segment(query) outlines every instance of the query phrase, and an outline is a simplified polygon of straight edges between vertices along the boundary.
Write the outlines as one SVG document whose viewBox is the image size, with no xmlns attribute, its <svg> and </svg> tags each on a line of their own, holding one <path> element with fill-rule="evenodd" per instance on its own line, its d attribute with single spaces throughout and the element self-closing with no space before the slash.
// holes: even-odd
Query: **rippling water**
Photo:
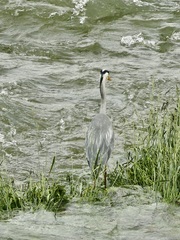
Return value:
<svg viewBox="0 0 180 240">
<path fill-rule="evenodd" d="M 99 110 L 99 70 L 106 67 L 111 73 L 112 82 L 107 84 L 108 99 L 107 108 L 108 115 L 112 117 L 115 133 L 115 148 L 110 161 L 110 167 L 117 161 L 124 162 L 124 147 L 131 142 L 131 123 L 138 120 L 139 116 L 145 119 L 149 108 L 160 97 L 164 100 L 168 99 L 173 102 L 176 86 L 179 86 L 180 52 L 180 0 L 107 0 L 103 1 L 97 0 L 69 0 L 65 1 L 49 0 L 44 1 L 12 0 L 1 0 L 0 13 L 0 158 L 3 162 L 2 167 L 17 179 L 23 181 L 31 171 L 48 171 L 54 156 L 56 156 L 56 165 L 55 174 L 70 172 L 77 174 L 83 174 L 89 171 L 84 154 L 84 137 L 89 121 Z M 155 81 L 154 100 L 150 98 L 153 83 Z"/>
</svg>

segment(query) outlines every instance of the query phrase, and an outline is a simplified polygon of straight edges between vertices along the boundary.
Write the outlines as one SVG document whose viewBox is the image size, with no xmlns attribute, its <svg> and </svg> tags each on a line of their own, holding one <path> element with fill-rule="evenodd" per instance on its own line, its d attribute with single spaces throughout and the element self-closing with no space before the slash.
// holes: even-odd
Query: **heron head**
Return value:
<svg viewBox="0 0 180 240">
<path fill-rule="evenodd" d="M 100 72 L 101 77 L 102 81 L 103 79 L 107 80 L 111 80 L 109 73 L 110 74 L 108 70 L 102 69 Z"/>
</svg>

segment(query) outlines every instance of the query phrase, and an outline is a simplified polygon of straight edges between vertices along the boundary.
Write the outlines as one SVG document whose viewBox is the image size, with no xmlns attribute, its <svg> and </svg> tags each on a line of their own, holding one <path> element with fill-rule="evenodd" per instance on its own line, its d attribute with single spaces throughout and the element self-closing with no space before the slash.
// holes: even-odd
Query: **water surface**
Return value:
<svg viewBox="0 0 180 240">
<path fill-rule="evenodd" d="M 132 132 L 132 122 L 139 122 L 139 117 L 145 119 L 152 104 L 160 105 L 168 99 L 171 105 L 176 92 L 176 86 L 179 86 L 180 50 L 180 2 L 176 0 L 147 0 L 143 1 L 137 0 L 104 0 L 74 0 L 62 1 L 50 0 L 44 1 L 8 0 L 2 0 L 0 8 L 0 158 L 3 162 L 1 169 L 7 171 L 9 175 L 14 177 L 17 182 L 24 182 L 31 172 L 49 171 L 53 156 L 57 157 L 53 177 L 60 177 L 68 173 L 79 175 L 90 174 L 84 155 L 84 139 L 88 124 L 92 118 L 99 110 L 99 70 L 106 67 L 111 73 L 112 81 L 107 84 L 107 114 L 112 118 L 115 134 L 115 148 L 108 165 L 113 168 L 117 161 L 121 162 L 125 161 L 126 153 L 123 149 L 133 141 Z M 56 224 L 52 213 L 40 213 L 40 220 L 38 214 L 24 213 L 7 223 L 1 223 L 4 239 L 8 238 L 8 232 L 13 233 L 18 226 L 18 231 L 13 239 L 33 239 L 33 238 L 24 238 L 25 234 L 35 234 L 34 239 L 42 239 L 47 232 L 42 232 L 49 227 L 48 239 L 56 239 L 65 224 L 67 228 L 65 232 L 71 231 L 71 225 L 68 227 L 68 218 L 74 219 L 71 224 L 75 223 L 84 218 L 86 226 L 80 223 L 85 235 L 94 233 L 94 239 L 111 238 L 110 229 L 106 231 L 107 221 L 102 226 L 102 234 L 95 231 L 94 218 L 98 222 L 109 217 L 102 212 L 111 212 L 110 221 L 114 219 L 114 225 L 111 225 L 114 239 L 133 239 L 179 239 L 177 235 L 171 231 L 179 224 L 179 212 L 176 210 L 169 213 L 163 205 L 155 223 L 149 219 L 154 216 L 155 206 L 151 205 L 128 207 L 123 210 L 120 206 L 101 211 L 102 206 L 87 206 L 91 214 L 86 214 L 86 206 L 71 206 L 62 216 L 58 216 Z M 130 218 L 128 214 L 139 212 L 143 208 L 135 223 L 128 228 L 127 224 Z M 165 221 L 163 226 L 158 228 L 159 221 L 167 215 L 171 219 L 173 215 L 176 220 L 171 225 Z M 21 219 L 29 228 L 22 233 Z M 153 82 L 155 82 L 154 99 L 150 98 Z M 74 239 L 78 239 L 78 230 L 72 230 Z M 142 228 L 144 216 L 149 218 Z M 50 218 L 43 228 L 43 220 Z M 82 208 L 79 214 L 77 216 L 77 209 Z M 35 223 L 40 224 L 39 228 L 35 228 Z M 97 217 L 100 212 L 101 220 Z M 126 220 L 122 224 L 122 219 Z"/>
</svg>

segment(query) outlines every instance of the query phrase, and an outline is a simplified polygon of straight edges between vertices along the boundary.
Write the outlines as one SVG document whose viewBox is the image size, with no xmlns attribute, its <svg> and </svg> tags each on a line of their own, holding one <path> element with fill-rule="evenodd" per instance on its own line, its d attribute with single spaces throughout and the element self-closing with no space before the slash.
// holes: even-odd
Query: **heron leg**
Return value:
<svg viewBox="0 0 180 240">
<path fill-rule="evenodd" d="M 107 169 L 105 164 L 104 175 L 104 186 L 106 190 L 107 184 Z"/>
<path fill-rule="evenodd" d="M 94 183 L 93 187 L 95 190 L 96 186 L 96 179 L 94 179 Z"/>
</svg>

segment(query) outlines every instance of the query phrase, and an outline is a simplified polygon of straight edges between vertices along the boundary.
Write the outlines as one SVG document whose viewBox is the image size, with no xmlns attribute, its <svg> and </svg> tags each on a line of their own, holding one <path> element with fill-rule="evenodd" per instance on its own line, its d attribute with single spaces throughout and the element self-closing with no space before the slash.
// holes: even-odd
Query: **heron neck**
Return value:
<svg viewBox="0 0 180 240">
<path fill-rule="evenodd" d="M 100 109 L 100 113 L 106 114 L 106 98 L 105 83 L 105 79 L 101 79 L 100 82 L 100 87 L 101 101 Z"/>
</svg>

